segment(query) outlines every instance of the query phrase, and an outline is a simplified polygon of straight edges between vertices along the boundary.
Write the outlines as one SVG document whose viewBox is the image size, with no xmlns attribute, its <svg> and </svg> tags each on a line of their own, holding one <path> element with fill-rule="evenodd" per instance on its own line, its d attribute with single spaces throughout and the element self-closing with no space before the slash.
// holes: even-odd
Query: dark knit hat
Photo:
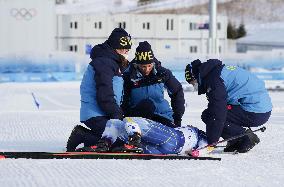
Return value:
<svg viewBox="0 0 284 187">
<path fill-rule="evenodd" d="M 199 69 L 198 69 L 202 63 L 201 62 L 199 59 L 195 59 L 197 60 L 192 61 L 190 65 L 189 63 L 186 67 L 185 72 L 185 77 L 187 82 L 190 82 L 196 79 L 197 79 L 198 73 L 199 73 Z"/>
<path fill-rule="evenodd" d="M 139 42 L 139 46 L 136 49 L 135 58 L 136 64 L 149 64 L 154 62 L 154 56 L 153 52 L 151 48 L 151 45 L 146 41 L 142 42 Z"/>
<path fill-rule="evenodd" d="M 112 32 L 107 40 L 107 43 L 114 49 L 131 49 L 132 42 L 131 41 L 131 36 L 122 28 L 115 28 Z"/>
</svg>

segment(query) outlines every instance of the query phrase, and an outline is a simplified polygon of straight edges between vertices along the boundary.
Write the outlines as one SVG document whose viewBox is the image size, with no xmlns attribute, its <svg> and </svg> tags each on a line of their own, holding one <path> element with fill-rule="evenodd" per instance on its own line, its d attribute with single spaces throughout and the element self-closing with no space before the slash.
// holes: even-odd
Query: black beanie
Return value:
<svg viewBox="0 0 284 187">
<path fill-rule="evenodd" d="M 195 59 L 197 60 L 192 61 L 190 65 L 189 63 L 186 67 L 185 72 L 186 79 L 188 83 L 189 82 L 193 80 L 197 79 L 198 73 L 199 73 L 199 69 L 198 69 L 202 63 L 201 62 L 199 59 Z"/>
<path fill-rule="evenodd" d="M 146 41 L 142 42 L 140 42 L 138 47 L 136 49 L 135 58 L 136 64 L 149 64 L 154 62 L 154 56 L 153 52 L 151 48 L 151 45 Z"/>
<path fill-rule="evenodd" d="M 132 42 L 131 41 L 131 36 L 122 28 L 115 28 L 112 32 L 107 40 L 107 43 L 114 49 L 131 49 Z"/>
</svg>

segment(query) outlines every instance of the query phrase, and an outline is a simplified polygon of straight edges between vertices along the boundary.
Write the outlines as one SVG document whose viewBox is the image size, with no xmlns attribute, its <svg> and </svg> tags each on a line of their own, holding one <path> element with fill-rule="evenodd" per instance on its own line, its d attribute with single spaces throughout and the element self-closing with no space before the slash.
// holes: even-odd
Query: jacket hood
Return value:
<svg viewBox="0 0 284 187">
<path fill-rule="evenodd" d="M 90 57 L 93 61 L 96 58 L 101 57 L 110 58 L 116 61 L 119 61 L 120 59 L 119 55 L 115 52 L 115 50 L 110 47 L 105 41 L 104 43 L 100 44 L 97 45 L 93 47 L 90 54 Z"/>
<path fill-rule="evenodd" d="M 203 63 L 202 64 L 199 68 L 199 73 L 201 78 L 206 77 L 208 73 L 209 74 L 216 66 L 222 65 L 222 62 L 220 60 L 216 59 L 210 59 L 205 62 Z"/>
</svg>

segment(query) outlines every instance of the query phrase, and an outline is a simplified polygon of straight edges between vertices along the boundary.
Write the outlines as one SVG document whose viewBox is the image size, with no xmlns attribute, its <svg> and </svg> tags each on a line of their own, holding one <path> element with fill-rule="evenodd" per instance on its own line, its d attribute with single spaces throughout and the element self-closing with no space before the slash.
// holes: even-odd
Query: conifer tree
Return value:
<svg viewBox="0 0 284 187">
<path fill-rule="evenodd" d="M 237 31 L 238 35 L 237 38 L 240 38 L 246 36 L 246 32 L 245 25 L 242 23 L 241 23 L 238 28 Z"/>
<path fill-rule="evenodd" d="M 238 35 L 236 26 L 234 25 L 230 22 L 229 21 L 227 28 L 227 38 L 230 39 L 236 39 Z"/>
</svg>

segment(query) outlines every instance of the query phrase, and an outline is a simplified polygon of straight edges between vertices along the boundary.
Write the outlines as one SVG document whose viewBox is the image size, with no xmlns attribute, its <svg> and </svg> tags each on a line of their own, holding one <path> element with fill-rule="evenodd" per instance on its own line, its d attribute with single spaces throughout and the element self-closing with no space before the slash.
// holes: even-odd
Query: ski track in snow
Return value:
<svg viewBox="0 0 284 187">
<path fill-rule="evenodd" d="M 221 161 L 172 160 L 70 160 L 66 159 L 56 160 L 5 159 L 0 161 L 0 186 L 9 187 L 19 186 L 23 187 L 40 186 L 102 186 L 106 187 L 144 186 L 239 186 L 283 186 L 284 178 L 284 164 L 282 160 L 284 155 L 283 147 L 284 143 L 284 124 L 283 93 L 271 92 L 274 108 L 276 108 L 267 124 L 267 129 L 265 133 L 258 133 L 262 142 L 248 153 L 235 155 L 225 154 L 211 154 L 215 157 L 222 157 Z M 0 84 L 0 100 L 1 104 L 0 113 L 0 151 L 65 151 L 65 145 L 68 137 L 75 124 L 79 124 L 79 109 L 80 105 L 79 90 L 79 82 L 67 83 L 28 83 L 24 84 L 12 83 Z M 183 120 L 183 124 L 191 124 L 204 130 L 205 126 L 200 119 L 201 113 L 207 104 L 204 96 L 199 96 L 195 93 L 186 92 L 185 97 L 188 104 Z M 39 111 L 35 106 L 30 91 L 33 91 L 41 104 Z"/>
</svg>

